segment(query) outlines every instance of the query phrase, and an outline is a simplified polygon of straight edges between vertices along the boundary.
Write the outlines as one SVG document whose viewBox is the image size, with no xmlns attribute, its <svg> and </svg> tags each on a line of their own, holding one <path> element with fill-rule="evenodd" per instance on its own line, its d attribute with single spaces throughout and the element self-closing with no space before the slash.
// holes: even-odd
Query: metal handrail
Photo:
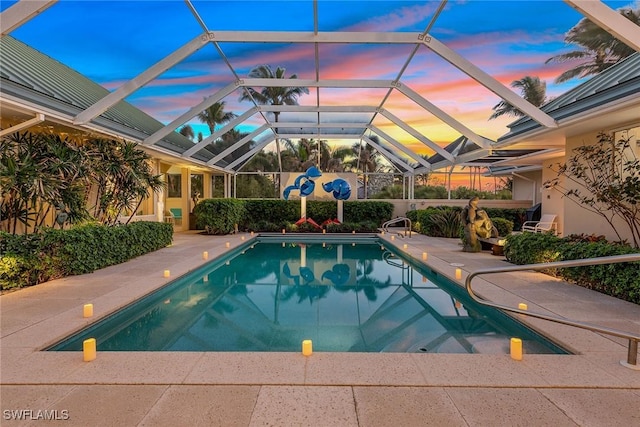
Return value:
<svg viewBox="0 0 640 427">
<path fill-rule="evenodd" d="M 406 235 L 408 230 L 409 236 L 411 239 L 411 221 L 409 218 L 405 217 L 397 217 L 382 224 L 382 228 L 385 232 L 389 233 L 388 227 L 391 225 L 402 221 L 404 224 L 404 234 L 403 234 L 399 232 L 397 234 L 402 237 L 404 238 Z"/>
<path fill-rule="evenodd" d="M 640 370 L 640 366 L 637 365 L 638 342 L 640 341 L 640 335 L 588 323 L 528 311 L 490 302 L 487 300 L 476 295 L 473 290 L 471 284 L 472 279 L 479 275 L 521 271 L 528 270 L 539 270 L 555 268 L 563 268 L 640 261 L 640 254 L 627 254 L 625 255 L 620 255 L 577 260 L 562 261 L 546 263 L 521 265 L 491 268 L 481 269 L 470 273 L 465 280 L 465 285 L 468 293 L 474 300 L 480 304 L 502 310 L 520 314 L 550 321 L 619 337 L 629 340 L 627 361 L 619 361 L 624 366 L 633 369 Z"/>
</svg>

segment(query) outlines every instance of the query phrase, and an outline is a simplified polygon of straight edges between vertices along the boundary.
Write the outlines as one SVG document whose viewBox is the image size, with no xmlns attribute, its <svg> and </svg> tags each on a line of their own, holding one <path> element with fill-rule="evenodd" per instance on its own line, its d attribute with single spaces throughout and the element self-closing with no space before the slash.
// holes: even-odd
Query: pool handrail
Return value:
<svg viewBox="0 0 640 427">
<path fill-rule="evenodd" d="M 627 362 L 621 360 L 620 364 L 631 369 L 640 370 L 640 366 L 637 363 L 638 342 L 640 341 L 640 335 L 588 323 L 529 311 L 491 302 L 476 295 L 473 290 L 471 284 L 472 279 L 480 275 L 531 270 L 537 270 L 586 266 L 605 264 L 640 261 L 640 254 L 630 254 L 591 258 L 580 260 L 572 260 L 535 264 L 517 265 L 480 269 L 469 273 L 465 280 L 466 289 L 471 298 L 480 304 L 502 310 L 563 324 L 619 337 L 629 340 Z"/>
<path fill-rule="evenodd" d="M 397 232 L 398 235 L 403 238 L 407 235 L 407 231 L 410 238 L 412 237 L 411 232 L 412 228 L 411 227 L 411 220 L 406 217 L 397 217 L 383 223 L 381 228 L 386 232 L 389 233 L 388 227 L 391 225 L 402 221 L 404 224 L 404 234 L 400 232 Z"/>
</svg>

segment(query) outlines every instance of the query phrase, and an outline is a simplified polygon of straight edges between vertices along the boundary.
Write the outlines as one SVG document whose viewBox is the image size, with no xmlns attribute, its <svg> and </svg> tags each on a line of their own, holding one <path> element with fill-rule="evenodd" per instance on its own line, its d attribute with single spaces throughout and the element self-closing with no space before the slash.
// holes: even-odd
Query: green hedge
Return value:
<svg viewBox="0 0 640 427">
<path fill-rule="evenodd" d="M 294 227 L 294 223 L 299 220 L 301 216 L 299 200 L 244 200 L 244 216 L 240 223 L 240 228 L 244 230 L 273 232 L 282 230 L 284 228 L 288 231 L 315 231 L 315 229 L 308 226 Z M 374 231 L 386 221 L 392 218 L 393 204 L 388 202 L 374 201 L 344 201 L 344 222 L 362 224 L 358 226 L 353 224 L 349 230 L 369 230 Z M 307 201 L 307 218 L 312 219 L 319 224 L 329 219 L 335 219 L 337 215 L 337 201 Z M 376 224 L 375 228 L 371 224 Z M 336 229 L 341 227 L 332 227 Z"/>
<path fill-rule="evenodd" d="M 526 208 L 481 208 L 486 211 L 488 215 L 492 220 L 495 218 L 503 218 L 508 220 L 512 222 L 513 226 L 512 230 L 520 231 L 523 223 L 526 218 Z"/>
<path fill-rule="evenodd" d="M 510 235 L 513 231 L 514 227 L 514 223 L 507 219 L 499 217 L 491 218 L 492 222 L 498 231 L 499 236 L 504 237 Z"/>
<path fill-rule="evenodd" d="M 286 222 L 296 222 L 300 217 L 300 202 L 292 200 L 264 199 L 266 200 L 247 200 L 243 201 L 244 205 L 244 215 L 241 221 L 243 228 L 247 228 L 249 224 L 255 224 L 263 221 L 267 221 L 276 224 L 282 224 Z"/>
<path fill-rule="evenodd" d="M 195 207 L 193 211 L 196 219 L 196 228 L 206 230 L 208 234 L 228 234 L 234 232 L 236 225 L 239 225 L 244 216 L 245 209 L 245 205 L 243 201 L 235 199 L 206 199 L 199 202 Z"/>
<path fill-rule="evenodd" d="M 92 223 L 81 225 L 65 230 L 46 228 L 40 233 L 28 235 L 13 235 L 0 232 L 0 286 L 2 290 L 33 285 L 46 281 L 71 275 L 85 274 L 108 266 L 121 263 L 149 252 L 157 250 L 170 244 L 173 237 L 173 228 L 171 224 L 152 222 L 135 222 L 127 225 L 107 226 Z"/>
<path fill-rule="evenodd" d="M 519 265 L 568 260 L 582 259 L 634 253 L 639 253 L 639 250 L 626 245 L 612 244 L 602 240 L 594 241 L 590 239 L 578 239 L 574 236 L 560 238 L 548 233 L 522 233 L 507 237 L 504 250 L 505 256 L 508 261 Z M 621 299 L 640 304 L 640 262 L 634 262 L 559 269 L 546 272 L 584 287 L 595 290 Z"/>
</svg>

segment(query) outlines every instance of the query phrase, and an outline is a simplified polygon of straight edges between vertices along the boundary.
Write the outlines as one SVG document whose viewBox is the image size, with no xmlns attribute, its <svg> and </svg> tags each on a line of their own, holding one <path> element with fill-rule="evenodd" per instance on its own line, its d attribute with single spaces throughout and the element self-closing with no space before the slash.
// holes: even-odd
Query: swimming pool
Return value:
<svg viewBox="0 0 640 427">
<path fill-rule="evenodd" d="M 54 351 L 80 351 L 85 338 L 96 338 L 98 351 L 300 351 L 302 339 L 313 339 L 314 351 L 365 352 L 509 353 L 509 338 L 520 337 L 526 353 L 568 353 L 563 349 L 501 312 L 475 304 L 462 288 L 417 261 L 405 258 L 376 238 L 306 239 L 298 237 L 268 238 L 260 237 L 178 279 L 140 300 L 49 348 Z"/>
</svg>

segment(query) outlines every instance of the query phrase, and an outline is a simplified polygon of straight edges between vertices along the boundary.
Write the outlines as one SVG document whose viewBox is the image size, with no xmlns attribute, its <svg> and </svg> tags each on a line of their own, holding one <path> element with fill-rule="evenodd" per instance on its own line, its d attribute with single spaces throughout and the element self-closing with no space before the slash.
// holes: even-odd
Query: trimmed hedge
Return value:
<svg viewBox="0 0 640 427">
<path fill-rule="evenodd" d="M 507 219 L 499 217 L 494 217 L 496 218 L 491 218 L 492 222 L 498 231 L 499 236 L 503 237 L 509 235 L 513 232 L 514 226 L 513 222 Z"/>
<path fill-rule="evenodd" d="M 241 221 L 242 228 L 247 228 L 249 224 L 255 224 L 261 221 L 265 221 L 281 225 L 287 222 L 296 222 L 300 217 L 300 202 L 291 200 L 267 199 L 263 200 L 245 200 L 240 202 L 244 203 L 244 215 Z"/>
<path fill-rule="evenodd" d="M 196 228 L 206 230 L 208 234 L 228 234 L 234 232 L 237 224 L 239 224 L 244 216 L 245 209 L 245 205 L 241 200 L 233 199 L 206 199 L 199 202 L 195 207 L 193 211 L 196 218 Z"/>
<path fill-rule="evenodd" d="M 498 218 L 503 218 L 508 220 L 512 222 L 513 226 L 512 230 L 520 231 L 523 223 L 526 219 L 526 208 L 483 208 L 491 219 Z"/>
<path fill-rule="evenodd" d="M 571 236 L 560 238 L 548 233 L 522 233 L 507 237 L 504 250 L 505 256 L 508 261 L 519 265 L 568 260 L 582 259 L 634 253 L 639 253 L 639 250 L 626 245 L 612 244 L 603 240 L 581 239 Z M 635 262 L 557 269 L 545 272 L 587 288 L 612 296 L 635 303 L 640 305 L 640 262 Z"/>
<path fill-rule="evenodd" d="M 0 232 L 0 286 L 2 290 L 33 285 L 65 276 L 89 273 L 108 266 L 121 263 L 136 257 L 165 247 L 172 242 L 173 228 L 171 224 L 152 222 L 135 222 L 127 225 L 107 226 L 92 223 L 81 225 L 65 230 L 46 228 L 41 233 L 26 235 L 16 235 Z"/>
<path fill-rule="evenodd" d="M 244 200 L 244 216 L 239 223 L 242 230 L 273 232 L 285 229 L 289 231 L 315 231 L 314 227 L 306 226 L 294 227 L 295 222 L 299 220 L 301 216 L 299 200 Z M 345 227 L 332 227 L 330 231 L 339 229 L 376 231 L 378 227 L 391 218 L 393 211 L 393 204 L 388 202 L 374 201 L 357 202 L 353 201 L 344 201 L 344 223 L 362 224 Z M 307 218 L 312 219 L 319 224 L 329 219 L 335 219 L 337 215 L 337 201 L 307 201 Z"/>
</svg>

